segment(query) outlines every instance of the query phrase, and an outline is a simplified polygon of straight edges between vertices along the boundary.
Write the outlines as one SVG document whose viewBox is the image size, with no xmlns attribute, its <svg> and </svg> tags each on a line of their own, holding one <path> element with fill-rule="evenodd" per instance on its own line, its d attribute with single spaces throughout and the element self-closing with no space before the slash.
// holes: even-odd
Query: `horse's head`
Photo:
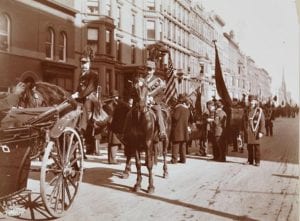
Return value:
<svg viewBox="0 0 300 221">
<path fill-rule="evenodd" d="M 134 99 L 135 103 L 137 103 L 141 109 L 145 108 L 147 104 L 148 90 L 148 88 L 145 79 L 140 77 L 138 77 L 134 79 L 133 84 Z"/>
</svg>

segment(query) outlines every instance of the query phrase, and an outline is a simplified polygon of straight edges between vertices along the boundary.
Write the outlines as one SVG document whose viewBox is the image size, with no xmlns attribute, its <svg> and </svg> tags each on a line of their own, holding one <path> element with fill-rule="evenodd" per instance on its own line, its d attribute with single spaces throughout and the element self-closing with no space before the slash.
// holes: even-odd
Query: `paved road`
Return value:
<svg viewBox="0 0 300 221">
<path fill-rule="evenodd" d="M 299 159 L 299 119 L 280 118 L 275 121 L 275 137 L 264 137 L 262 141 L 262 161 L 260 167 L 245 165 L 247 153 L 236 153 L 228 157 L 226 163 L 215 162 L 207 158 L 203 158 L 193 155 L 189 156 L 186 164 L 169 165 L 170 178 L 162 179 L 162 166 L 160 162 L 155 169 L 155 184 L 156 190 L 154 194 L 150 195 L 145 192 L 147 187 L 147 177 L 143 176 L 142 191 L 134 194 L 131 189 L 135 182 L 135 172 L 127 179 L 121 179 L 120 175 L 124 166 L 124 159 L 121 153 L 118 157 L 123 162 L 119 165 L 107 165 L 105 152 L 102 156 L 90 156 L 86 163 L 86 168 L 80 192 L 72 208 L 61 220 L 132 220 L 181 220 L 267 220 L 271 221 L 280 220 L 288 220 L 295 221 L 299 220 Z M 37 175 L 32 173 L 28 186 L 35 191 L 38 187 Z M 28 210 L 21 218 L 29 219 L 33 217 Z M 46 219 L 35 210 L 34 214 L 37 219 Z M 143 174 L 147 173 L 146 168 L 143 168 Z M 15 218 L 6 218 L 10 220 L 18 220 Z M 32 199 L 37 196 L 33 194 Z M 34 206 L 31 202 L 30 206 Z"/>
</svg>

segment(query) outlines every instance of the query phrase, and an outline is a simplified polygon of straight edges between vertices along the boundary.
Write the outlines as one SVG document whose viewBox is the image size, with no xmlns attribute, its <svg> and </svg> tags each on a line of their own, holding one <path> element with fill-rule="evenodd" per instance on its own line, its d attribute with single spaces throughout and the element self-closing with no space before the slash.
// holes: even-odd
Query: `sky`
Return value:
<svg viewBox="0 0 300 221">
<path fill-rule="evenodd" d="M 287 90 L 291 92 L 293 100 L 299 103 L 299 25 L 295 0 L 197 0 L 202 4 L 206 11 L 215 11 L 225 22 L 224 31 L 228 32 L 233 29 L 235 33 L 235 38 L 243 52 L 254 60 L 258 67 L 265 68 L 272 78 L 271 90 L 273 94 L 281 86 L 283 72 L 284 73 Z"/>
</svg>

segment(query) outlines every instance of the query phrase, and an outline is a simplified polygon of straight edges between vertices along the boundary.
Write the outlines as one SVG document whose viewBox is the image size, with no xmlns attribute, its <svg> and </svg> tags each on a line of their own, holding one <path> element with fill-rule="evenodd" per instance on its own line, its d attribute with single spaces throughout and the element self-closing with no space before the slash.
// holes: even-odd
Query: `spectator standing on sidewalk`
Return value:
<svg viewBox="0 0 300 221">
<path fill-rule="evenodd" d="M 225 131 L 226 127 L 227 116 L 223 109 L 223 105 L 221 101 L 219 100 L 217 101 L 216 102 L 216 108 L 213 125 L 214 131 L 213 156 L 215 161 L 226 162 L 226 139 L 225 135 L 226 135 Z"/>
<path fill-rule="evenodd" d="M 184 95 L 180 94 L 178 97 L 178 103 L 175 108 L 172 118 L 172 133 L 171 137 L 172 145 L 172 158 L 171 163 L 176 164 L 178 160 L 178 151 L 180 155 L 180 163 L 185 163 L 186 161 L 186 145 L 188 140 L 189 134 L 188 130 L 190 113 L 188 106 L 188 101 L 186 97 Z"/>
<path fill-rule="evenodd" d="M 257 96 L 249 95 L 248 100 L 249 98 L 250 105 L 249 109 L 245 112 L 243 119 L 244 126 L 245 142 L 246 144 L 247 142 L 248 156 L 248 162 L 246 162 L 252 166 L 255 161 L 255 166 L 259 166 L 260 164 L 260 138 L 262 138 L 263 134 L 263 129 L 265 126 L 265 119 L 263 111 L 258 105 L 258 101 L 256 97 Z"/>
<path fill-rule="evenodd" d="M 111 101 L 107 103 L 104 107 L 104 109 L 110 117 L 110 119 L 108 123 L 108 163 L 111 164 L 116 164 L 118 163 L 116 159 L 116 157 L 118 149 L 119 148 L 121 147 L 121 143 L 117 136 L 113 131 L 112 124 L 112 116 L 114 116 L 114 113 L 116 109 L 119 104 L 119 94 L 117 90 L 113 90 L 110 95 Z"/>
</svg>

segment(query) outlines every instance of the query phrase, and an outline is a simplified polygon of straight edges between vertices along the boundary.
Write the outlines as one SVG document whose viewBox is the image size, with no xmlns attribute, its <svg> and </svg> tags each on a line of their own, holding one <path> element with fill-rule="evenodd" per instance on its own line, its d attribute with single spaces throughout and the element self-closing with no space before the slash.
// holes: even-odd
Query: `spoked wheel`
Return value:
<svg viewBox="0 0 300 221">
<path fill-rule="evenodd" d="M 77 193 L 82 180 L 83 170 L 83 151 L 82 142 L 79 135 L 76 130 L 66 127 L 59 138 L 49 142 L 45 150 L 42 163 L 40 181 L 40 191 L 44 204 L 50 215 L 54 217 L 60 217 L 64 215 L 64 212 L 68 210 L 71 206 Z"/>
</svg>

